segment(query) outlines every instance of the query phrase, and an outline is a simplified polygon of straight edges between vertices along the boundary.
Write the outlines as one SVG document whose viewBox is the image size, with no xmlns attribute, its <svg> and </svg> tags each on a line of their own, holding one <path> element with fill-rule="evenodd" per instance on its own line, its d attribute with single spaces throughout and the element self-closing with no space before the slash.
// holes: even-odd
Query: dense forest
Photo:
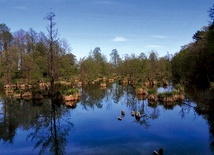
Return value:
<svg viewBox="0 0 214 155">
<path fill-rule="evenodd" d="M 211 20 L 210 24 L 208 26 L 204 26 L 201 30 L 197 31 L 193 36 L 194 42 L 188 44 L 183 46 L 182 47 L 179 53 L 175 54 L 171 62 L 172 66 L 172 72 L 174 79 L 178 81 L 179 82 L 185 82 L 189 83 L 196 84 L 200 87 L 208 88 L 210 85 L 214 80 L 214 5 L 209 11 L 209 16 Z"/>
<path fill-rule="evenodd" d="M 70 49 L 68 42 L 64 39 L 60 39 L 57 34 L 56 23 L 54 22 L 55 14 L 51 12 L 44 17 L 48 24 L 48 35 L 45 35 L 45 32 L 37 32 L 31 28 L 27 31 L 22 29 L 12 33 L 6 24 L 0 24 L 0 86 L 11 84 L 31 84 L 39 82 L 50 82 L 52 86 L 57 81 L 67 81 L 71 82 L 78 80 L 85 84 L 93 81 L 100 77 L 110 78 L 118 76 L 126 78 L 130 81 L 136 80 L 144 82 L 163 79 L 168 80 L 173 80 L 179 83 L 187 83 L 198 84 L 207 88 L 211 86 L 214 79 L 214 5 L 209 11 L 209 15 L 211 22 L 193 35 L 194 42 L 182 46 L 181 50 L 173 56 L 169 55 L 169 54 L 163 57 L 158 57 L 158 51 L 149 51 L 148 54 L 142 52 L 140 55 L 128 54 L 121 58 L 116 48 L 109 52 L 110 60 L 107 60 L 106 55 L 102 54 L 101 48 L 97 47 L 88 53 L 88 55 L 78 61 Z"/>
</svg>

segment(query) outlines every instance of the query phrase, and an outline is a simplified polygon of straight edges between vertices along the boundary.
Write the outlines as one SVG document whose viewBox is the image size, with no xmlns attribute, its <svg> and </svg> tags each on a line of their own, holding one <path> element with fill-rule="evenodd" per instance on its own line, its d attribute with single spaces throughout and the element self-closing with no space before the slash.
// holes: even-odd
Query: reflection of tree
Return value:
<svg viewBox="0 0 214 155">
<path fill-rule="evenodd" d="M 124 93 L 125 92 L 123 92 L 125 87 L 126 87 L 128 86 L 123 86 L 121 85 L 117 82 L 113 84 L 112 87 L 112 98 L 116 104 L 117 103 L 121 100 L 120 99 Z"/>
<path fill-rule="evenodd" d="M 54 154 L 58 155 L 63 154 L 64 154 L 64 150 L 67 142 L 66 135 L 67 137 L 69 131 L 73 125 L 73 124 L 66 120 L 62 118 L 62 115 L 66 112 L 64 108 L 65 107 L 58 106 L 59 104 L 53 101 L 50 101 L 50 109 L 46 109 L 46 112 L 41 116 L 39 113 L 40 117 L 35 123 L 33 127 L 35 131 L 28 135 L 28 139 L 31 138 L 31 140 L 36 140 L 35 149 L 41 146 L 41 148 L 39 152 L 39 154 L 43 154 L 48 149 Z"/>
<path fill-rule="evenodd" d="M 140 119 L 135 119 L 134 123 L 135 122 L 147 128 L 149 127 L 149 121 L 152 120 L 156 119 L 158 118 L 160 114 L 159 113 L 159 109 L 157 107 L 153 107 L 149 106 L 148 99 L 141 100 L 137 98 L 136 94 L 135 93 L 135 89 L 133 87 L 127 86 L 126 89 L 123 89 L 123 93 L 120 95 L 119 102 L 121 102 L 121 104 L 125 103 L 126 105 L 130 110 L 131 113 L 131 111 L 140 112 Z"/>
<path fill-rule="evenodd" d="M 207 118 L 209 127 L 210 137 L 210 148 L 214 153 L 214 122 L 213 124 L 214 120 L 214 112 L 209 112 L 211 113 L 207 114 L 207 116 L 204 116 Z"/>
<path fill-rule="evenodd" d="M 187 90 L 187 96 L 189 99 L 190 100 L 195 102 L 196 103 L 197 103 L 196 107 L 193 109 L 200 115 L 202 115 L 205 120 L 207 120 L 209 126 L 210 138 L 210 147 L 211 151 L 214 151 L 214 107 L 213 102 L 214 104 L 214 98 L 212 90 L 211 91 L 207 89 L 205 90 L 201 90 L 194 88 L 190 88 L 188 89 Z"/>
<path fill-rule="evenodd" d="M 136 95 L 135 93 L 135 89 L 129 85 L 127 86 L 117 85 L 119 84 L 115 83 L 112 85 L 112 89 L 111 91 L 112 95 L 111 96 L 115 103 L 125 104 L 130 110 L 131 113 L 131 111 L 140 112 L 141 116 L 140 119 L 135 119 L 137 120 L 133 121 L 147 128 L 149 127 L 149 121 L 152 120 L 157 119 L 159 116 L 159 110 L 157 107 L 153 107 L 149 106 L 147 98 L 146 100 L 139 100 Z"/>
<path fill-rule="evenodd" d="M 197 103 L 197 107 L 201 109 L 205 109 L 209 110 L 209 103 L 211 103 L 212 104 L 214 100 L 214 96 L 213 94 L 214 92 L 213 92 L 209 90 L 210 89 L 200 90 L 195 87 L 189 87 L 185 89 L 186 91 L 186 96 L 188 99 Z"/>
<path fill-rule="evenodd" d="M 2 114 L 0 114 L 0 140 L 3 140 L 5 142 L 13 143 L 13 140 L 16 134 L 16 130 L 19 128 L 23 128 L 25 130 L 34 129 L 35 131 L 30 134 L 28 138 L 36 141 L 35 148 L 39 149 L 40 146 L 41 148 L 39 153 L 42 154 L 48 149 L 55 154 L 64 154 L 64 148 L 67 142 L 66 137 L 73 124 L 63 119 L 63 115 L 67 114 L 68 110 L 66 107 L 57 102 L 53 102 L 49 99 L 43 99 L 42 101 L 36 102 L 20 100 L 15 100 L 8 98 L 4 98 L 2 101 Z"/>
<path fill-rule="evenodd" d="M 16 130 L 18 127 L 22 127 L 23 129 L 28 130 L 31 126 L 33 123 L 33 116 L 39 111 L 38 107 L 36 107 L 32 106 L 32 102 L 28 101 L 22 101 L 14 100 L 11 98 L 4 98 L 2 104 L 2 111 L 3 113 L 1 117 L 0 118 L 1 119 L 0 124 L 0 139 L 4 140 L 3 141 L 12 143 L 16 132 Z"/>
<path fill-rule="evenodd" d="M 95 106 L 98 108 L 102 108 L 103 105 L 101 104 L 102 100 L 105 96 L 107 89 L 107 88 L 102 90 L 98 84 L 94 84 L 96 85 L 88 85 L 83 88 L 81 98 L 81 103 L 86 110 L 88 106 L 89 107 L 93 108 Z"/>
<path fill-rule="evenodd" d="M 192 102 L 186 101 L 185 100 L 181 106 L 180 104 L 181 108 L 181 111 L 179 113 L 181 117 L 182 118 L 184 118 L 188 113 L 189 115 L 189 113 L 192 109 L 194 112 L 195 117 L 196 117 L 196 113 L 194 109 L 195 107 Z"/>
<path fill-rule="evenodd" d="M 112 93 L 114 89 L 113 88 L 114 84 L 110 87 L 108 87 L 110 88 L 106 90 L 106 94 L 104 98 L 103 99 L 103 103 L 104 101 L 107 105 L 106 104 L 106 109 L 110 110 L 111 108 L 112 110 L 112 103 L 113 105 L 112 98 L 112 94 L 114 93 Z"/>
<path fill-rule="evenodd" d="M 158 101 L 157 103 L 164 106 L 162 107 L 166 110 L 173 110 L 175 106 L 179 105 L 183 105 L 179 102 L 173 101 L 174 102 L 170 101 L 164 101 L 166 102 L 162 101 Z"/>
<path fill-rule="evenodd" d="M 138 102 L 137 104 L 139 105 L 137 109 L 138 113 L 139 111 L 141 115 L 140 118 L 141 119 L 136 119 L 136 122 L 141 125 L 145 127 L 145 128 L 149 128 L 150 124 L 149 123 L 150 120 L 154 120 L 158 118 L 160 114 L 160 112 L 158 108 L 155 108 L 148 106 L 148 99 L 144 99 L 146 100 L 140 100 L 136 101 Z"/>
<path fill-rule="evenodd" d="M 18 127 L 18 123 L 16 119 L 17 115 L 16 115 L 17 113 L 18 112 L 13 110 L 16 105 L 12 103 L 12 99 L 8 98 L 3 101 L 3 105 L 2 110 L 3 114 L 0 118 L 0 139 L 1 139 L 5 142 L 13 143 L 13 140 L 16 133 L 16 128 Z"/>
<path fill-rule="evenodd" d="M 210 135 L 209 139 L 210 137 L 210 147 L 211 151 L 213 151 L 214 153 L 214 109 L 213 111 L 214 107 L 211 108 L 210 106 L 210 109 L 207 111 L 208 110 L 204 111 L 200 110 L 197 108 L 196 107 L 196 111 L 198 114 L 203 116 L 203 118 L 207 120 L 209 127 L 209 131 Z"/>
</svg>

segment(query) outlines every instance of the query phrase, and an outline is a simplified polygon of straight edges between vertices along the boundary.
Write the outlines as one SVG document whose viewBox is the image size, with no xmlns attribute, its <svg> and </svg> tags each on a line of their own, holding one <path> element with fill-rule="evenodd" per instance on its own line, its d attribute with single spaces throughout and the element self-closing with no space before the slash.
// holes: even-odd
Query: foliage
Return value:
<svg viewBox="0 0 214 155">
<path fill-rule="evenodd" d="M 112 64 L 114 68 L 118 67 L 118 66 L 121 61 L 121 59 L 118 53 L 117 49 L 113 49 L 110 55 L 111 57 L 110 61 Z"/>
<path fill-rule="evenodd" d="M 184 93 L 184 86 L 180 84 L 177 84 L 174 86 L 175 90 L 176 90 L 181 93 Z"/>
<path fill-rule="evenodd" d="M 13 33 L 13 36 L 9 31 L 10 29 L 4 24 L 0 24 L 0 52 L 1 50 L 0 57 L 0 77 L 2 77 L 4 84 L 8 84 L 19 79 L 23 79 L 28 83 L 32 80 L 40 80 L 45 75 L 50 76 L 50 66 L 52 69 L 51 77 L 55 80 L 60 76 L 63 76 L 69 79 L 71 77 L 72 73 L 76 73 L 75 55 L 68 53 L 69 49 L 68 45 L 65 40 L 61 40 L 57 38 L 57 40 L 53 40 L 52 45 L 52 50 L 53 62 L 49 64 L 50 55 L 49 51 L 50 47 L 50 43 L 49 38 L 45 36 L 43 32 L 38 33 L 31 29 L 29 31 L 25 31 L 21 29 Z"/>
<path fill-rule="evenodd" d="M 213 6 L 209 11 L 209 16 L 212 20 L 209 26 L 205 27 L 198 31 L 193 35 L 194 42 L 186 45 L 182 47 L 179 53 L 175 54 L 171 62 L 172 64 L 172 74 L 175 81 L 182 83 L 191 83 L 196 85 L 200 87 L 201 88 L 206 88 L 210 87 L 210 82 L 214 82 L 214 24 L 213 20 L 214 14 L 214 4 Z"/>
<path fill-rule="evenodd" d="M 212 21 L 211 22 L 213 25 L 214 21 L 214 3 L 212 7 L 213 8 L 210 8 L 208 12 L 209 12 L 209 16 Z"/>
<path fill-rule="evenodd" d="M 65 93 L 65 95 L 69 95 L 74 94 L 79 92 L 79 90 L 75 88 L 72 88 L 68 89 Z"/>
<path fill-rule="evenodd" d="M 182 83 L 185 82 L 194 83 L 200 86 L 206 87 L 210 87 L 209 86 L 210 81 L 214 81 L 214 47 L 213 49 L 214 43 L 214 39 L 213 34 L 214 26 L 211 25 L 209 28 L 205 27 L 200 31 L 196 32 L 193 37 L 195 40 L 195 42 L 189 44 L 183 47 L 180 51 L 180 52 L 175 55 L 172 60 L 172 72 L 173 78 L 177 81 Z"/>
<path fill-rule="evenodd" d="M 3 88 L 4 85 L 2 81 L 0 79 L 0 88 Z"/>
<path fill-rule="evenodd" d="M 157 94 L 157 88 L 155 87 L 148 89 L 148 93 L 149 95 L 152 94 Z"/>
<path fill-rule="evenodd" d="M 106 57 L 101 52 L 101 48 L 97 47 L 92 51 L 90 52 L 88 57 L 83 58 L 77 63 L 74 55 L 70 53 L 70 49 L 66 41 L 57 38 L 57 30 L 54 28 L 55 24 L 53 21 L 55 14 L 50 12 L 45 18 L 49 23 L 48 32 L 52 31 L 55 36 L 47 36 L 42 32 L 38 33 L 31 28 L 27 31 L 21 29 L 13 33 L 13 34 L 10 38 L 11 42 L 7 46 L 7 52 L 3 47 L 2 50 L 0 64 L 0 77 L 3 77 L 5 85 L 7 84 L 21 79 L 28 83 L 33 80 L 39 80 L 46 78 L 56 81 L 59 77 L 63 77 L 69 81 L 74 76 L 81 77 L 80 79 L 84 82 L 90 81 L 103 76 L 109 77 L 112 75 L 120 75 L 128 77 L 128 80 L 133 80 L 138 78 L 143 79 L 154 78 L 159 71 L 164 73 L 169 72 L 170 65 L 165 57 L 159 59 L 155 51 L 150 52 L 149 58 L 147 58 L 146 54 L 142 53 L 138 56 L 126 54 L 124 59 L 120 58 L 117 49 L 113 49 L 110 55 L 112 60 L 108 63 Z M 10 34 L 9 29 L 4 23 L 3 25 Z"/>
<path fill-rule="evenodd" d="M 32 89 L 32 95 L 38 94 L 42 95 L 42 91 L 39 89 Z"/>
<path fill-rule="evenodd" d="M 162 57 L 158 57 L 158 51 L 151 50 L 147 56 L 143 51 L 140 55 L 130 54 L 126 54 L 121 58 L 117 49 L 113 49 L 110 54 L 110 61 L 108 62 L 100 47 L 95 47 L 86 57 L 82 58 L 77 63 L 75 56 L 71 52 L 68 44 L 65 39 L 61 39 L 57 37 L 57 29 L 53 26 L 57 25 L 54 22 L 55 14 L 51 12 L 44 18 L 49 21 L 48 29 L 49 35 L 47 36 L 42 32 L 38 33 L 31 28 L 27 31 L 20 29 L 12 34 L 6 24 L 0 24 L 0 77 L 5 84 L 11 84 L 13 81 L 22 80 L 28 83 L 33 80 L 41 80 L 45 77 L 53 82 L 62 77 L 67 80 L 71 80 L 74 76 L 79 78 L 83 83 L 83 84 L 103 76 L 108 77 L 113 75 L 125 77 L 134 84 L 138 82 L 142 83 L 155 80 L 160 81 L 163 79 L 170 79 L 173 75 L 173 79 L 179 83 L 197 83 L 207 87 L 209 83 L 214 81 L 214 24 L 212 21 L 209 26 L 204 27 L 193 35 L 193 42 L 183 46 L 179 52 L 175 54 L 172 59 L 168 52 L 167 55 Z M 209 17 L 213 20 L 213 6 L 209 11 Z"/>
</svg>

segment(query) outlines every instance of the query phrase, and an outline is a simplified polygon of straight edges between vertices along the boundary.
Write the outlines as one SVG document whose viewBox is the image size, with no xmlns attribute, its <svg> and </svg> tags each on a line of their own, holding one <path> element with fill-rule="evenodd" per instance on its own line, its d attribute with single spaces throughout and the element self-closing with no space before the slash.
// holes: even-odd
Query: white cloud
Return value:
<svg viewBox="0 0 214 155">
<path fill-rule="evenodd" d="M 162 35 L 153 35 L 150 37 L 158 39 L 165 39 L 169 37 Z"/>
<path fill-rule="evenodd" d="M 117 42 L 126 42 L 128 40 L 124 37 L 114 37 L 116 38 L 112 39 L 112 41 Z"/>
</svg>

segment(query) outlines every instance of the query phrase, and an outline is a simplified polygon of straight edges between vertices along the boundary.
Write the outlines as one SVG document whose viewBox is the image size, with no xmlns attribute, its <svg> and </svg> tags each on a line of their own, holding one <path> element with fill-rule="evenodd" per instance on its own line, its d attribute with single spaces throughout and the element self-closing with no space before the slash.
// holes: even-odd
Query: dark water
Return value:
<svg viewBox="0 0 214 155">
<path fill-rule="evenodd" d="M 213 137 L 213 115 L 198 114 L 194 107 L 198 106 L 189 100 L 185 100 L 183 104 L 174 104 L 170 106 L 159 103 L 156 105 L 150 105 L 147 100 L 138 100 L 134 94 L 134 90 L 131 87 L 114 84 L 103 91 L 98 87 L 92 88 L 88 87 L 84 88 L 81 99 L 74 107 L 68 107 L 63 103 L 56 102 L 49 99 L 44 99 L 40 102 L 24 101 L 16 101 L 12 99 L 0 99 L 0 154 L 5 155 L 16 154 L 14 155 L 42 154 L 145 154 L 151 155 L 155 149 L 163 148 L 166 155 L 176 154 L 180 155 L 187 154 L 214 154 L 213 150 L 214 146 Z M 138 121 L 130 114 L 132 110 L 141 112 L 141 119 Z M 125 115 L 120 122 L 118 118 L 121 114 L 121 110 L 125 110 Z"/>
</svg>

